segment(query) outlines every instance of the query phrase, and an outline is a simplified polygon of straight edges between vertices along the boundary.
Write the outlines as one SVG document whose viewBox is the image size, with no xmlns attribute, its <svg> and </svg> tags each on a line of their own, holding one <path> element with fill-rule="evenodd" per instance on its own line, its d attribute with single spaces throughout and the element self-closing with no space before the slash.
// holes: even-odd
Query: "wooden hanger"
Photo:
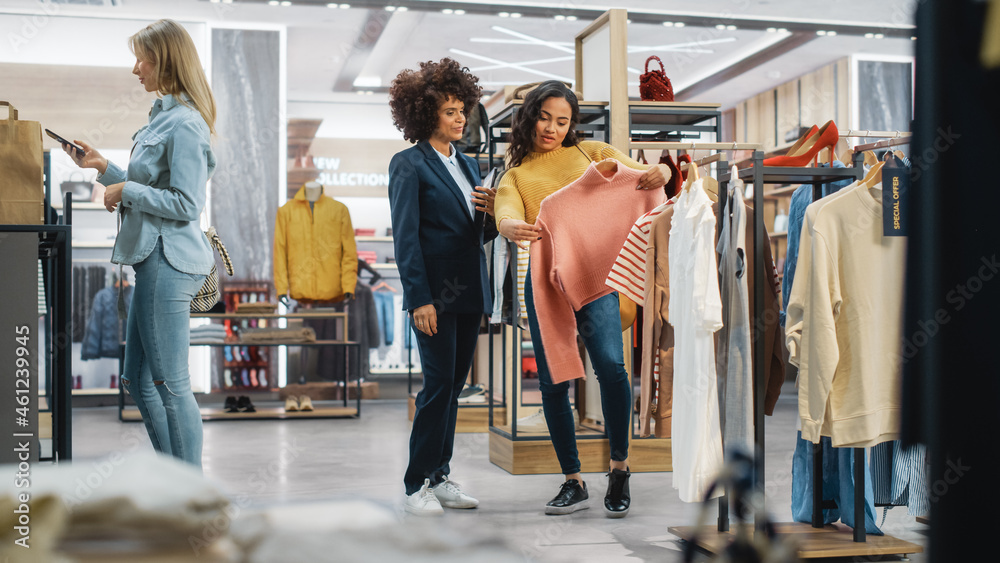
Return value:
<svg viewBox="0 0 1000 563">
<path fill-rule="evenodd" d="M 711 201 L 716 202 L 719 200 L 718 192 L 719 186 L 717 180 L 709 174 L 706 174 L 702 179 L 702 188 L 705 190 Z"/>
<path fill-rule="evenodd" d="M 689 191 L 691 186 L 696 180 L 700 179 L 698 170 L 697 166 L 690 162 L 686 163 L 686 168 L 687 176 L 683 185 L 682 188 L 683 191 Z"/>
<path fill-rule="evenodd" d="M 874 165 L 873 165 L 862 181 L 862 183 L 865 187 L 870 189 L 874 187 L 882 181 L 882 176 L 881 171 L 885 163 L 883 162 L 878 162 Z"/>
<path fill-rule="evenodd" d="M 897 149 L 893 151 L 894 155 L 901 160 L 903 160 L 906 158 L 904 152 L 898 149 Z"/>
<path fill-rule="evenodd" d="M 864 156 L 864 164 L 868 166 L 873 166 L 879 162 L 877 157 L 872 150 L 867 150 L 863 152 Z"/>
<path fill-rule="evenodd" d="M 391 292 L 398 293 L 398 290 L 393 287 L 385 281 L 381 281 L 372 288 L 372 292 L 377 291 L 384 288 L 390 290 Z"/>
</svg>

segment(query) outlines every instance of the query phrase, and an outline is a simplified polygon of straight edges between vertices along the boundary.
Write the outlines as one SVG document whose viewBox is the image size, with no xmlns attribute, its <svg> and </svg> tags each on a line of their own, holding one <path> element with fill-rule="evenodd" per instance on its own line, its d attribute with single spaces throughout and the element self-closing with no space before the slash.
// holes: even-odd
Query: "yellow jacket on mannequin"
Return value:
<svg viewBox="0 0 1000 563">
<path fill-rule="evenodd" d="M 275 227 L 274 254 L 274 280 L 277 296 L 289 295 L 297 301 L 338 301 L 343 299 L 345 293 L 354 293 L 357 281 L 358 260 L 354 233 L 349 212 L 346 205 L 322 194 L 311 209 L 303 186 L 292 199 L 279 208 Z"/>
</svg>

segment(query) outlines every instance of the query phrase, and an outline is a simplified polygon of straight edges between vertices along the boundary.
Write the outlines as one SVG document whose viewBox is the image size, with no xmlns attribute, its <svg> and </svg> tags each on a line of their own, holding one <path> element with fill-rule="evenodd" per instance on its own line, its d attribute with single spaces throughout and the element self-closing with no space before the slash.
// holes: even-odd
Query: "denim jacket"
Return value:
<svg viewBox="0 0 1000 563">
<path fill-rule="evenodd" d="M 121 224 L 112 257 L 114 263 L 132 265 L 143 261 L 155 247 L 157 240 L 162 238 L 164 254 L 170 265 L 181 272 L 197 275 L 208 275 L 215 262 L 211 247 L 199 224 L 199 218 L 206 201 L 206 185 L 216 166 L 216 160 L 210 145 L 210 130 L 198 111 L 182 104 L 172 95 L 166 95 L 154 102 L 148 123 L 133 136 L 134 144 L 127 171 L 109 161 L 105 172 L 97 180 L 106 186 L 125 181 L 120 209 Z"/>
</svg>

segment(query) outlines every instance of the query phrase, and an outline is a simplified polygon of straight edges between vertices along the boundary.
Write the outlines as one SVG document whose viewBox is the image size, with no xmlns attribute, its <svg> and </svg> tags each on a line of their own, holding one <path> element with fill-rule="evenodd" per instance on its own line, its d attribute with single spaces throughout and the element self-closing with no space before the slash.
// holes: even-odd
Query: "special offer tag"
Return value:
<svg viewBox="0 0 1000 563">
<path fill-rule="evenodd" d="M 909 169 L 904 167 L 898 168 L 882 168 L 883 218 L 883 236 L 908 236 L 909 224 L 908 215 Z"/>
</svg>

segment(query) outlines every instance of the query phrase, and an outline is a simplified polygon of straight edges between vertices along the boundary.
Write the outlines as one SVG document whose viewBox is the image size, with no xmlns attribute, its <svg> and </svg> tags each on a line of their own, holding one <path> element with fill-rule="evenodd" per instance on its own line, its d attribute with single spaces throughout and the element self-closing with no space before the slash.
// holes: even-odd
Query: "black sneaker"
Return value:
<svg viewBox="0 0 1000 563">
<path fill-rule="evenodd" d="M 237 405 L 237 398 L 234 396 L 227 396 L 224 403 L 224 408 L 225 412 L 234 413 L 239 412 Z"/>
<path fill-rule="evenodd" d="M 465 387 L 461 392 L 457 400 L 460 403 L 478 403 L 486 401 L 485 388 L 482 384 L 480 384 Z"/>
<path fill-rule="evenodd" d="M 626 470 L 613 469 L 608 475 L 609 480 L 607 492 L 604 501 L 605 514 L 610 518 L 621 518 L 627 515 L 630 507 L 630 497 L 629 482 L 630 472 Z"/>
<path fill-rule="evenodd" d="M 575 479 L 571 479 L 564 482 L 555 498 L 546 504 L 545 514 L 560 515 L 569 514 L 581 510 L 589 508 L 587 501 L 589 497 L 585 483 L 580 483 Z"/>
<path fill-rule="evenodd" d="M 237 401 L 236 405 L 239 412 L 250 413 L 256 412 L 255 407 L 248 396 L 240 396 Z"/>
</svg>

